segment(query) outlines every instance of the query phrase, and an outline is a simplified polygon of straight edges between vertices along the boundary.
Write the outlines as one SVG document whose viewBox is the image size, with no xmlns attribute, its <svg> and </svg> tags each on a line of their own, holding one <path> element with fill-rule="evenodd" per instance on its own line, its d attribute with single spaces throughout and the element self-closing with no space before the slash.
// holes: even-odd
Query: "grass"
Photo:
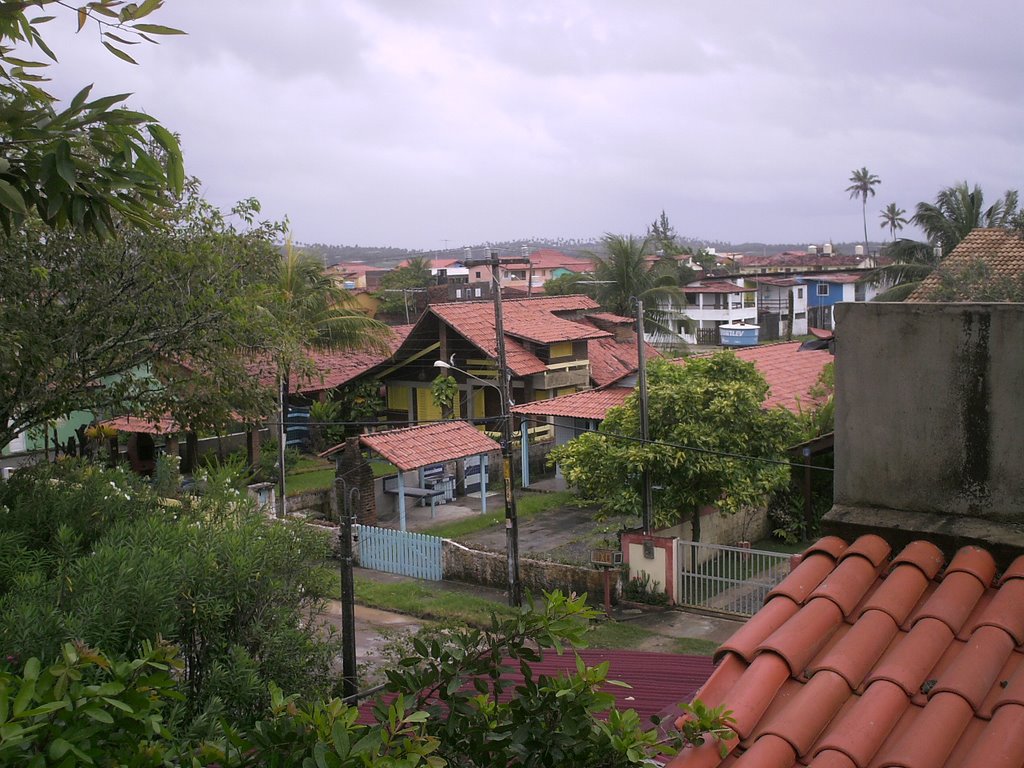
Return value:
<svg viewBox="0 0 1024 768">
<path fill-rule="evenodd" d="M 773 538 L 766 538 L 753 544 L 752 548 L 757 550 L 793 554 L 798 554 L 803 552 L 813 544 L 818 539 L 807 540 L 793 543 L 789 543 Z"/>
<path fill-rule="evenodd" d="M 355 581 L 355 597 L 358 604 L 392 611 L 429 620 L 455 622 L 474 627 L 489 627 L 492 613 L 502 616 L 512 615 L 512 610 L 506 605 L 468 594 L 440 589 L 414 582 L 381 582 L 356 576 Z M 341 593 L 339 584 L 336 594 Z"/>
<path fill-rule="evenodd" d="M 714 641 L 700 638 L 678 638 L 674 648 L 675 652 L 682 654 L 689 655 L 712 656 L 717 648 L 719 644 Z"/>
<path fill-rule="evenodd" d="M 440 524 L 424 529 L 422 533 L 455 540 L 495 526 L 503 526 L 505 515 L 502 502 L 495 499 L 492 503 L 496 510 L 483 515 L 478 515 Z M 569 505 L 577 498 L 573 492 L 565 491 L 554 493 L 535 493 L 527 492 L 517 499 L 517 516 L 521 520 L 555 508 Z"/>
<path fill-rule="evenodd" d="M 587 636 L 588 647 L 598 649 L 625 649 L 634 648 L 644 641 L 657 635 L 652 632 L 636 625 L 631 622 L 622 622 L 611 620 L 606 620 L 596 625 Z"/>
</svg>

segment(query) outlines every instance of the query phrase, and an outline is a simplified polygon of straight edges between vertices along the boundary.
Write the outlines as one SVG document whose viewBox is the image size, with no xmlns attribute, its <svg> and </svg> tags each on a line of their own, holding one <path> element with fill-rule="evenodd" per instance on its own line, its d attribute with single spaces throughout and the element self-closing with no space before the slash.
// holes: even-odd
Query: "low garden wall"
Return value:
<svg viewBox="0 0 1024 768">
<path fill-rule="evenodd" d="M 601 570 L 553 562 L 520 558 L 520 575 L 524 592 L 529 591 L 539 596 L 542 591 L 560 590 L 564 593 L 587 593 L 590 603 L 603 604 L 604 576 Z M 446 538 L 443 543 L 443 575 L 444 579 L 503 589 L 508 587 L 508 563 L 506 553 L 470 549 Z M 620 590 L 619 577 L 620 571 L 616 568 L 612 574 L 612 598 L 615 603 Z"/>
</svg>

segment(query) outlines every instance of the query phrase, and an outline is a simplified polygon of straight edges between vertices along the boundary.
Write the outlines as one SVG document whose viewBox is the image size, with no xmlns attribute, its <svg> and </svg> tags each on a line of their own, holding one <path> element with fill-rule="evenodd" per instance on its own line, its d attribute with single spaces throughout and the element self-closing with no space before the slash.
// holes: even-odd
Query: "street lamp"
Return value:
<svg viewBox="0 0 1024 768">
<path fill-rule="evenodd" d="M 432 367 L 449 370 L 453 370 L 478 381 L 487 386 L 494 387 L 499 392 L 501 426 L 502 430 L 501 450 L 503 471 L 506 536 L 509 591 L 509 604 L 514 607 L 522 605 L 522 589 L 520 577 L 518 537 L 518 523 L 513 489 L 512 460 L 512 424 L 507 369 L 504 363 L 503 355 L 499 355 L 498 384 L 488 381 L 456 367 L 445 360 L 436 360 Z"/>
</svg>

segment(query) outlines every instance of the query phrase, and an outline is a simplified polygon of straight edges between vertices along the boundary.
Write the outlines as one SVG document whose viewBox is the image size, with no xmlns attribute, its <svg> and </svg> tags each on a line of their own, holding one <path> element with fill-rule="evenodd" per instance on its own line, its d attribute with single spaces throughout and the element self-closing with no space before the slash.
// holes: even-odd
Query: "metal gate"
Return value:
<svg viewBox="0 0 1024 768">
<path fill-rule="evenodd" d="M 769 592 L 789 574 L 792 555 L 788 554 L 730 546 L 709 544 L 680 540 L 678 544 L 678 561 L 681 565 L 680 575 L 679 604 L 733 615 L 752 616 L 762 606 Z"/>
<path fill-rule="evenodd" d="M 428 580 L 441 580 L 443 576 L 442 561 L 442 538 L 411 532 L 356 524 L 355 530 L 358 537 L 359 561 L 361 567 Z"/>
</svg>

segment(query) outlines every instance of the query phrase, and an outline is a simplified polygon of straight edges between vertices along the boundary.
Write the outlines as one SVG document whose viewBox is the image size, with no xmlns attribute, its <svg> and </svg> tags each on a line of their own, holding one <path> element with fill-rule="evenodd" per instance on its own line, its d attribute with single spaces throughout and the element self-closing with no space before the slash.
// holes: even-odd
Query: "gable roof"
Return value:
<svg viewBox="0 0 1024 768">
<path fill-rule="evenodd" d="M 822 282 L 838 284 L 850 284 L 862 281 L 866 278 L 866 273 L 832 272 L 834 273 L 824 273 L 812 275 L 802 276 L 801 280 L 805 282 Z"/>
<path fill-rule="evenodd" d="M 943 571 L 944 559 L 938 548 L 925 541 L 912 542 L 890 561 L 890 546 L 878 536 L 866 535 L 849 546 L 839 538 L 827 537 L 808 549 L 790 575 L 770 593 L 764 607 L 717 651 L 718 668 L 695 696 L 708 706 L 732 709 L 738 738 L 724 742 L 730 753 L 722 759 L 716 742 L 684 751 L 669 763 L 670 768 L 729 766 L 813 766 L 817 768 L 984 768 L 1024 766 L 1024 556 L 1017 558 L 998 581 L 995 562 L 987 550 L 963 547 Z"/>
<path fill-rule="evenodd" d="M 513 406 L 512 411 L 519 414 L 602 420 L 611 407 L 622 405 L 634 389 L 630 387 L 609 387 L 587 390 L 545 400 L 540 400 Z"/>
<path fill-rule="evenodd" d="M 359 438 L 360 444 L 376 452 L 403 471 L 407 471 L 470 456 L 500 451 L 500 445 L 465 421 L 445 421 L 404 428 L 365 434 Z M 341 444 L 325 451 L 323 457 L 345 447 Z"/>
<path fill-rule="evenodd" d="M 573 271 L 588 271 L 593 269 L 593 260 L 583 257 L 569 255 L 557 250 L 544 248 L 536 250 L 529 254 L 529 260 L 534 269 L 552 269 L 560 267 Z"/>
<path fill-rule="evenodd" d="M 1024 236 L 1001 228 L 978 228 L 971 231 L 941 263 L 941 268 L 964 268 L 976 261 L 984 261 L 993 277 L 1018 279 L 1024 274 Z M 928 296 L 941 286 L 941 273 L 933 270 L 905 301 L 920 302 L 929 301 Z"/>
<path fill-rule="evenodd" d="M 570 295 L 507 300 L 503 302 L 503 318 L 506 340 L 506 354 L 510 368 L 515 375 L 524 376 L 547 370 L 547 365 L 521 345 L 516 338 L 541 344 L 609 337 L 610 333 L 574 319 L 560 316 L 598 308 L 596 302 L 586 296 Z M 491 301 L 481 302 L 462 302 L 431 304 L 427 311 L 435 315 L 490 357 L 497 356 L 494 316 Z"/>
</svg>

